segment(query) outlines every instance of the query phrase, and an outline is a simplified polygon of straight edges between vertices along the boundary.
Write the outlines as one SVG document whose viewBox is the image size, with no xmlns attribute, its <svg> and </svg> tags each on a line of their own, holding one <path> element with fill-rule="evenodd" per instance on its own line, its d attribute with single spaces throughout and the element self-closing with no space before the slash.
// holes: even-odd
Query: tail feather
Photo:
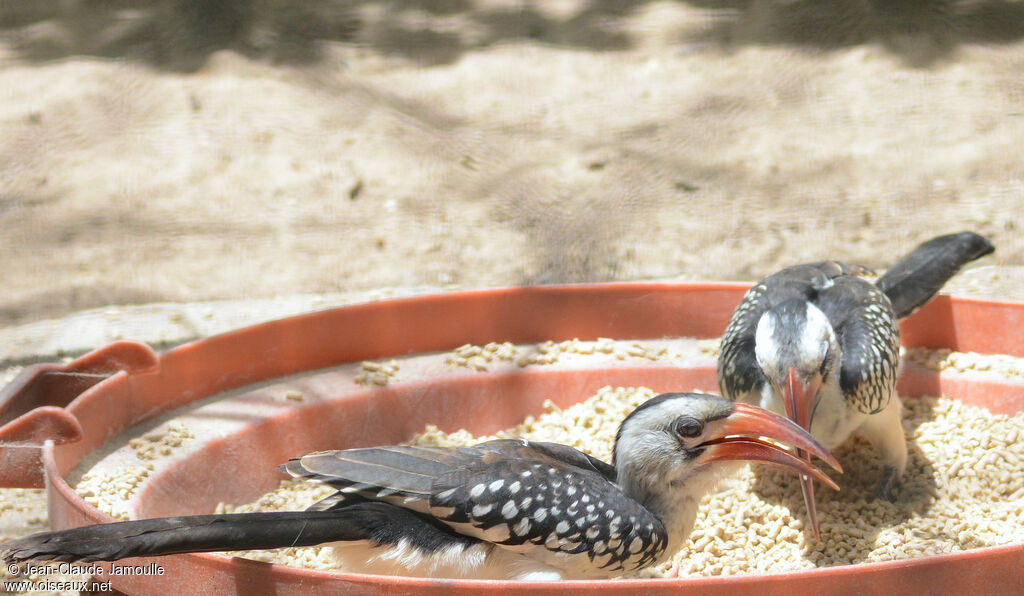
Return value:
<svg viewBox="0 0 1024 596">
<path fill-rule="evenodd" d="M 897 318 L 903 318 L 927 303 L 960 268 L 970 262 L 993 252 L 995 248 L 988 239 L 971 231 L 936 237 L 923 243 L 890 267 L 876 284 L 890 299 Z"/>
<path fill-rule="evenodd" d="M 298 546 L 311 546 L 327 542 L 366 538 L 367 528 L 359 519 L 345 512 L 329 511 L 318 512 L 301 511 L 188 516 L 147 519 L 87 526 L 67 530 L 35 534 L 0 545 L 0 558 L 8 562 L 35 559 L 73 562 L 110 561 L 139 556 L 154 556 L 193 552 L 263 549 Z"/>
</svg>

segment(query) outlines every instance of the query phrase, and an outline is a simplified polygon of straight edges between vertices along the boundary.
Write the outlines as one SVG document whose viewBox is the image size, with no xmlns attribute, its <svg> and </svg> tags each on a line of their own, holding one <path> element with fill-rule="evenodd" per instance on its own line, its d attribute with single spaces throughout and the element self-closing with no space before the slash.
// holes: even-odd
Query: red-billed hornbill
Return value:
<svg viewBox="0 0 1024 596">
<path fill-rule="evenodd" d="M 723 336 L 718 359 L 718 380 L 723 396 L 786 414 L 831 450 L 843 443 L 856 430 L 880 451 L 885 467 L 876 496 L 890 496 L 895 481 L 905 470 L 907 452 L 901 420 L 901 403 L 895 391 L 899 358 L 899 329 L 896 321 L 927 303 L 963 265 L 995 250 L 990 241 L 972 232 L 940 236 L 924 243 L 895 264 L 874 283 L 861 277 L 873 273 L 866 268 L 837 261 L 825 261 L 788 267 L 760 281 L 748 291 L 733 314 Z M 805 476 L 801 480 L 813 533 L 819 536 L 812 482 Z"/>
<path fill-rule="evenodd" d="M 616 576 L 657 564 L 676 552 L 691 531 L 700 499 L 739 461 L 749 460 L 789 467 L 835 488 L 836 484 L 793 450 L 807 450 L 839 471 L 838 462 L 802 428 L 778 414 L 711 395 L 671 393 L 652 398 L 633 411 L 619 426 L 612 465 L 561 444 L 502 439 L 459 448 L 392 446 L 315 453 L 291 460 L 281 467 L 290 474 L 328 484 L 339 491 L 305 511 L 203 515 L 118 522 L 39 534 L 9 542 L 0 548 L 4 560 L 94 561 L 190 552 L 302 546 L 330 543 L 347 570 L 454 578 L 508 578 L 532 580 Z"/>
</svg>

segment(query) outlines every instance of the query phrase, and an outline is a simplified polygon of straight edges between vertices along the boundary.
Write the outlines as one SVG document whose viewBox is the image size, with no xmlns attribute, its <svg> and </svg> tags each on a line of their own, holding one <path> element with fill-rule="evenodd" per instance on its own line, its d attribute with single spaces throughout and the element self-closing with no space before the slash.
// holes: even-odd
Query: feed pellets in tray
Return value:
<svg viewBox="0 0 1024 596">
<path fill-rule="evenodd" d="M 881 467 L 874 450 L 857 437 L 835 450 L 846 474 L 833 476 L 841 486 L 840 492 L 817 490 L 822 541 L 816 541 L 804 527 L 805 511 L 796 475 L 764 466 L 746 466 L 703 500 L 692 536 L 671 560 L 642 574 L 646 576 L 694 576 L 778 572 L 910 558 L 1024 541 L 1024 420 L 1024 412 L 1013 416 L 995 415 L 982 408 L 964 405 L 951 397 L 904 398 L 904 420 L 909 452 L 907 469 L 895 502 L 871 499 Z M 491 436 L 475 436 L 464 430 L 448 434 L 429 426 L 410 442 L 425 445 L 464 445 L 494 438 L 516 437 L 567 444 L 609 462 L 616 429 L 624 416 L 655 393 L 646 388 L 604 388 L 590 399 L 562 410 L 548 402 L 544 413 Z M 298 510 L 333 492 L 328 486 L 290 480 L 252 504 L 233 507 L 222 505 L 220 511 Z M 338 569 L 327 546 L 233 553 L 247 558 L 318 569 Z"/>
</svg>

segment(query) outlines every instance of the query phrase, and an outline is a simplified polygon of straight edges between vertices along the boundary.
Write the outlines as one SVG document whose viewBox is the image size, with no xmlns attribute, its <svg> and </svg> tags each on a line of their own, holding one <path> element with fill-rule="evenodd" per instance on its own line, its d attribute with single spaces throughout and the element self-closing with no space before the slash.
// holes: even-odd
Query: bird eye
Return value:
<svg viewBox="0 0 1024 596">
<path fill-rule="evenodd" d="M 694 418 L 684 416 L 676 419 L 672 424 L 671 430 L 679 437 L 690 438 L 698 437 L 702 434 L 704 426 L 702 422 Z"/>
</svg>

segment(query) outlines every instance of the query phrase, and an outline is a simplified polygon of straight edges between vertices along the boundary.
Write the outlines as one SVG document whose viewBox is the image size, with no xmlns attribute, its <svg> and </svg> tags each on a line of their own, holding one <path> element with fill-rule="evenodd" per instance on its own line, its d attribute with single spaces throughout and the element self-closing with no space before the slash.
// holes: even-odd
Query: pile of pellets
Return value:
<svg viewBox="0 0 1024 596">
<path fill-rule="evenodd" d="M 981 408 L 967 406 L 947 396 L 904 399 L 904 422 L 910 459 L 895 502 L 871 499 L 880 477 L 881 463 L 873 449 L 859 438 L 849 441 L 835 452 L 846 473 L 833 476 L 841 486 L 839 493 L 817 486 L 821 541 L 816 541 L 805 526 L 806 513 L 796 475 L 766 466 L 746 466 L 703 500 L 691 538 L 670 561 L 641 575 L 670 577 L 775 572 L 908 558 L 1024 541 L 1024 415 L 994 415 Z M 567 444 L 609 462 L 615 433 L 624 415 L 655 394 L 647 388 L 605 388 L 584 402 L 562 410 L 548 401 L 544 414 L 492 436 L 474 436 L 464 430 L 448 434 L 430 426 L 410 442 L 422 445 L 464 445 L 494 438 L 520 437 Z M 252 504 L 235 507 L 221 505 L 220 511 L 299 510 L 333 492 L 331 488 L 308 482 L 284 481 L 279 489 Z M 233 553 L 248 558 L 316 569 L 339 569 L 326 547 L 310 547 Z"/>
<path fill-rule="evenodd" d="M 517 346 L 509 342 L 498 343 L 494 342 L 483 345 L 465 344 L 457 348 L 445 358 L 446 364 L 486 373 L 492 363 L 505 362 L 521 368 L 533 365 L 549 365 L 559 363 L 578 356 L 604 355 L 613 357 L 618 360 L 643 359 L 651 361 L 676 359 L 680 355 L 669 348 L 671 342 L 660 341 L 650 342 L 629 341 L 621 342 L 608 338 L 601 337 L 592 342 L 575 338 L 559 342 L 550 340 L 530 346 Z M 698 350 L 703 354 L 714 356 L 717 352 L 719 340 L 696 340 Z"/>
<path fill-rule="evenodd" d="M 156 468 L 156 461 L 174 454 L 195 437 L 182 423 L 171 423 L 131 440 L 128 444 L 138 463 L 134 464 L 91 470 L 83 475 L 77 484 L 75 490 L 89 504 L 121 520 L 130 520 L 129 503 L 141 485 Z"/>
<path fill-rule="evenodd" d="M 398 380 L 399 365 L 397 361 L 393 359 L 387 362 L 382 362 L 366 361 L 362 362 L 360 372 L 355 376 L 354 381 L 357 385 L 370 386 L 368 385 L 385 386 L 390 382 Z"/>
<path fill-rule="evenodd" d="M 1024 360 L 1013 356 L 996 354 L 983 354 L 972 352 L 958 352 L 948 349 L 936 349 L 912 348 L 906 350 L 904 356 L 907 361 L 926 368 L 939 371 L 950 370 L 958 373 L 977 372 L 995 373 L 1005 377 L 1017 377 L 1024 376 Z"/>
</svg>

